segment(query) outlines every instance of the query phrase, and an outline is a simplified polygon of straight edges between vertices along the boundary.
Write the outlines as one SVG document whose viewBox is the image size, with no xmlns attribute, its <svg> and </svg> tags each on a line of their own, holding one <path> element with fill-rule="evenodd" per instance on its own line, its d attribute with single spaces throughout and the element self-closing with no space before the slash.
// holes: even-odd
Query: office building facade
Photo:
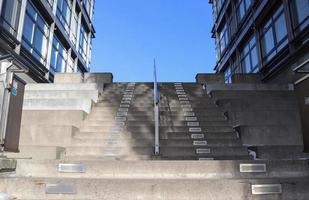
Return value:
<svg viewBox="0 0 309 200">
<path fill-rule="evenodd" d="M 20 58 L 29 69 L 27 81 L 42 82 L 53 82 L 55 72 L 88 72 L 90 69 L 92 40 L 94 37 L 95 31 L 92 23 L 93 17 L 95 0 L 0 0 L 0 45 L 0 55 L 11 53 Z"/>
<path fill-rule="evenodd" d="M 224 73 L 226 82 L 231 83 L 233 74 L 242 73 L 259 73 L 262 82 L 293 83 L 303 76 L 294 71 L 295 68 L 309 59 L 309 0 L 212 0 L 210 2 L 213 8 L 214 24 L 212 32 L 216 42 L 217 62 L 215 68 L 216 73 Z"/>
</svg>

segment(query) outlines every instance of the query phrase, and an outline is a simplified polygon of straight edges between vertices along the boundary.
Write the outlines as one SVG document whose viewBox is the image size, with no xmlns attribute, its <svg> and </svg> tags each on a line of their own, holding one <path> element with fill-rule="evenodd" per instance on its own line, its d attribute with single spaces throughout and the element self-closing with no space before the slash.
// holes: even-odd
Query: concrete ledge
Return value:
<svg viewBox="0 0 309 200">
<path fill-rule="evenodd" d="M 28 90 L 25 92 L 24 99 L 91 99 L 95 102 L 99 101 L 98 100 L 98 96 L 99 96 L 98 90 L 72 90 L 74 91 L 66 90 L 49 90 L 45 91 L 39 90 Z"/>
<path fill-rule="evenodd" d="M 88 99 L 25 99 L 23 105 L 23 110 L 80 110 L 84 111 L 89 114 L 91 110 L 93 102 L 92 100 Z"/>
<path fill-rule="evenodd" d="M 52 125 L 22 125 L 21 129 L 20 140 L 20 145 L 29 146 L 36 146 L 34 145 L 43 146 L 54 146 L 65 147 L 71 145 L 71 143 L 72 135 L 79 130 L 75 127 L 70 126 Z"/>
<path fill-rule="evenodd" d="M 63 125 L 74 126 L 79 127 L 82 123 L 86 116 L 87 115 L 85 111 L 79 110 L 23 110 L 22 117 L 22 125 Z"/>
<path fill-rule="evenodd" d="M 55 84 L 49 84 L 39 83 L 41 84 L 35 83 L 37 84 L 27 84 L 25 89 L 26 91 L 31 90 L 38 90 L 42 91 L 51 90 L 67 90 L 65 91 L 72 90 L 78 90 L 76 91 L 85 90 L 97 90 L 97 85 L 94 83 L 90 83 L 84 84 L 86 83 L 82 83 L 68 84 L 70 83 L 64 84 L 59 84 L 61 83 Z"/>
<path fill-rule="evenodd" d="M 8 172 L 15 171 L 17 165 L 17 161 L 15 159 L 3 158 L 0 157 L 0 175 L 3 172 Z"/>
<path fill-rule="evenodd" d="M 20 151 L 19 153 L 5 153 L 4 155 L 10 158 L 23 159 L 46 160 L 51 160 L 58 159 L 62 158 L 65 152 L 65 148 L 61 147 L 53 146 L 22 146 L 22 145 L 19 147 Z"/>
<path fill-rule="evenodd" d="M 293 85 L 285 85 L 267 84 L 208 84 L 207 83 L 206 88 L 208 94 L 212 92 L 213 91 L 229 91 L 233 90 L 242 91 L 293 91 L 294 89 Z"/>
<path fill-rule="evenodd" d="M 303 141 L 301 128 L 299 126 L 281 125 L 270 125 L 268 126 L 241 126 L 239 127 L 240 131 L 240 136 L 242 141 L 244 145 L 253 146 L 303 146 Z"/>
<path fill-rule="evenodd" d="M 83 82 L 83 78 L 81 73 L 55 73 L 54 83 L 81 83 Z"/>
<path fill-rule="evenodd" d="M 207 83 L 207 84 L 214 83 L 219 83 L 224 84 L 225 81 L 224 74 L 205 73 L 198 73 L 195 78 L 196 78 L 196 83 L 204 84 Z"/>
</svg>

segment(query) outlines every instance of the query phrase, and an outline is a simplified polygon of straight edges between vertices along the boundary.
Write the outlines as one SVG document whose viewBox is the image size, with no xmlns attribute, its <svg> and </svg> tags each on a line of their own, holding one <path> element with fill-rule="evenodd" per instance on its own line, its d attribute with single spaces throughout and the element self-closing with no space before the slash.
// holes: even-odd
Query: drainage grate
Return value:
<svg viewBox="0 0 309 200">
<path fill-rule="evenodd" d="M 85 173 L 86 171 L 85 165 L 83 164 L 65 164 L 61 163 L 59 164 L 58 165 L 58 172 L 65 173 Z"/>
<path fill-rule="evenodd" d="M 186 117 L 194 117 L 195 115 L 195 113 L 193 112 L 185 112 L 184 115 Z"/>
<path fill-rule="evenodd" d="M 185 105 L 191 104 L 190 103 L 190 101 L 180 101 L 180 104 Z"/>
<path fill-rule="evenodd" d="M 123 97 L 122 100 L 125 101 L 131 101 L 133 99 L 130 97 Z"/>
<path fill-rule="evenodd" d="M 208 157 L 204 158 L 206 157 L 202 158 L 199 158 L 199 160 L 214 160 L 214 158 Z"/>
<path fill-rule="evenodd" d="M 252 194 L 258 195 L 273 194 L 281 194 L 282 192 L 282 188 L 281 184 L 265 184 L 263 185 L 252 185 Z"/>
<path fill-rule="evenodd" d="M 210 154 L 211 152 L 212 151 L 208 148 L 206 149 L 196 149 L 196 153 L 199 154 Z"/>
<path fill-rule="evenodd" d="M 45 193 L 48 194 L 75 194 L 77 193 L 76 188 L 77 187 L 73 184 L 69 183 L 58 183 L 54 184 L 46 184 Z"/>
<path fill-rule="evenodd" d="M 240 164 L 240 172 L 243 173 L 265 173 L 266 171 L 266 164 Z"/>
</svg>

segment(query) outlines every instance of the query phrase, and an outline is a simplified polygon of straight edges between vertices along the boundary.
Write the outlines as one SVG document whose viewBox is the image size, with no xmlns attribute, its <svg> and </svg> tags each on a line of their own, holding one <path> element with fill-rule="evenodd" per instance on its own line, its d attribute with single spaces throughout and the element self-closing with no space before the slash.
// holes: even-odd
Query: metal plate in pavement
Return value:
<svg viewBox="0 0 309 200">
<path fill-rule="evenodd" d="M 65 173 L 84 173 L 86 172 L 86 168 L 84 164 L 73 164 L 65 163 L 62 163 L 58 164 L 58 172 Z"/>
<path fill-rule="evenodd" d="M 45 191 L 46 194 L 76 194 L 77 192 L 75 184 L 69 183 L 57 183 L 53 184 L 46 184 Z"/>
<path fill-rule="evenodd" d="M 202 129 L 200 128 L 195 127 L 191 127 L 190 129 L 189 127 L 189 132 L 202 132 Z"/>
<path fill-rule="evenodd" d="M 187 122 L 187 126 L 189 127 L 193 127 L 200 126 L 200 123 L 198 122 Z"/>
<path fill-rule="evenodd" d="M 252 185 L 252 194 L 257 195 L 276 194 L 281 194 L 282 192 L 282 188 L 281 184 L 262 184 L 260 185 Z"/>
<path fill-rule="evenodd" d="M 187 117 L 186 116 L 185 121 L 197 121 L 197 117 Z"/>
<path fill-rule="evenodd" d="M 206 136 L 203 134 L 191 134 L 191 138 L 194 139 L 202 139 Z"/>
<path fill-rule="evenodd" d="M 239 167 L 240 167 L 240 172 L 243 173 L 265 173 L 266 171 L 266 164 L 259 164 L 251 163 L 253 164 L 249 163 L 251 164 L 245 163 L 241 163 Z"/>
<path fill-rule="evenodd" d="M 193 141 L 193 145 L 196 146 L 207 146 L 208 145 L 207 141 Z"/>
<path fill-rule="evenodd" d="M 211 152 L 212 151 L 208 148 L 199 148 L 201 149 L 196 149 L 196 153 L 199 154 L 210 154 Z"/>
</svg>

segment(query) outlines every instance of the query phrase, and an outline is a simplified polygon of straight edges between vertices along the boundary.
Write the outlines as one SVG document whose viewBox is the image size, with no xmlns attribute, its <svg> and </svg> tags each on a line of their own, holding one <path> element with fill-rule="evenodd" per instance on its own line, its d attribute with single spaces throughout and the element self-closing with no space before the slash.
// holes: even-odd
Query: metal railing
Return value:
<svg viewBox="0 0 309 200">
<path fill-rule="evenodd" d="M 160 99 L 158 89 L 157 77 L 156 68 L 156 62 L 154 59 L 154 111 L 155 129 L 155 138 L 154 145 L 155 143 L 154 151 L 155 155 L 159 155 L 160 153 L 160 142 L 159 137 L 160 139 L 159 126 L 159 107 Z"/>
<path fill-rule="evenodd" d="M 301 69 L 303 68 L 309 63 L 309 59 L 306 60 L 292 70 L 297 73 L 309 73 L 309 68 L 307 69 Z"/>
</svg>

